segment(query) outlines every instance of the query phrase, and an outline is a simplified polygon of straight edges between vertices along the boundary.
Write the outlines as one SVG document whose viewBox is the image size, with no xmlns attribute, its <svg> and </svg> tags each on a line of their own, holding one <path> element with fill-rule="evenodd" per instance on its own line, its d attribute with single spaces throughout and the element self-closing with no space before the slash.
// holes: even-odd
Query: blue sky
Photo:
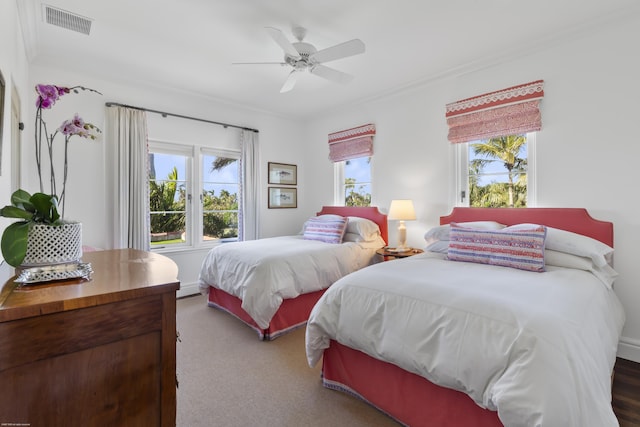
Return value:
<svg viewBox="0 0 640 427">
<path fill-rule="evenodd" d="M 349 163 L 345 165 L 345 178 L 355 178 L 357 182 L 371 182 L 371 169 L 370 164 L 368 161 L 368 157 L 363 157 L 350 160 L 349 159 Z"/>
<path fill-rule="evenodd" d="M 507 182 L 508 180 L 507 170 L 501 161 L 494 161 L 489 163 L 484 167 L 482 172 L 487 175 L 481 175 L 477 185 L 484 186 L 494 182 Z M 488 158 L 484 156 L 476 156 L 470 142 L 469 147 L 469 162 L 477 158 L 484 159 Z M 527 144 L 521 147 L 519 156 L 522 158 L 527 158 Z"/>
<path fill-rule="evenodd" d="M 238 181 L 238 161 L 227 166 L 220 171 L 216 172 L 210 172 L 211 165 L 217 156 L 209 155 L 205 155 L 203 158 L 202 173 L 203 171 L 203 180 L 205 184 L 205 190 L 215 190 L 215 195 L 219 195 L 222 188 L 232 193 L 237 191 L 237 185 L 231 185 L 213 184 L 213 182 L 220 183 L 232 183 Z M 187 157 L 178 155 L 159 153 L 154 153 L 154 164 L 157 179 L 166 179 L 166 178 L 174 166 L 177 168 L 179 181 L 184 181 L 186 177 L 186 165 Z"/>
</svg>

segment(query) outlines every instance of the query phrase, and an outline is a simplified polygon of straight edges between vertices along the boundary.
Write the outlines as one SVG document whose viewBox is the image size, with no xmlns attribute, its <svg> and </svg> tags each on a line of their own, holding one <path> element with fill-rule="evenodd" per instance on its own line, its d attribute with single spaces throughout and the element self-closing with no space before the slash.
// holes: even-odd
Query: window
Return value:
<svg viewBox="0 0 640 427">
<path fill-rule="evenodd" d="M 236 240 L 238 236 L 239 182 L 239 152 L 149 141 L 149 195 L 150 205 L 151 247 L 155 249 L 202 246 L 229 240 Z M 193 199 L 192 194 L 201 194 L 197 199 Z"/>
<path fill-rule="evenodd" d="M 518 207 L 535 206 L 534 163 L 535 132 L 542 128 L 542 117 L 539 105 L 544 96 L 543 79 L 531 82 L 488 93 L 447 104 L 445 117 L 449 128 L 448 139 L 452 144 L 456 144 L 458 179 L 456 187 L 457 193 L 456 205 L 483 207 Z"/>
<path fill-rule="evenodd" d="M 239 217 L 238 213 L 239 187 L 239 158 L 227 155 L 204 154 L 202 158 L 203 162 L 202 169 L 202 194 L 201 198 L 203 231 L 202 236 L 203 241 L 219 239 L 234 240 L 238 239 L 238 231 Z"/>
<path fill-rule="evenodd" d="M 534 172 L 534 161 L 535 133 L 529 133 L 518 135 L 511 135 L 483 140 L 456 144 L 459 169 L 458 205 L 476 207 L 524 207 L 534 205 L 535 192 L 533 176 Z"/>
<path fill-rule="evenodd" d="M 335 195 L 335 203 L 338 205 L 351 206 L 370 206 L 372 193 L 371 188 L 371 156 L 366 156 L 334 163 L 335 165 L 335 180 L 336 184 Z"/>
<path fill-rule="evenodd" d="M 186 231 L 188 214 L 186 201 L 191 189 L 187 188 L 187 178 L 190 171 L 190 158 L 188 152 L 182 153 L 178 150 L 168 150 L 164 151 L 157 150 L 149 153 L 149 190 L 150 212 L 151 246 L 160 245 L 185 243 L 187 239 Z"/>
</svg>

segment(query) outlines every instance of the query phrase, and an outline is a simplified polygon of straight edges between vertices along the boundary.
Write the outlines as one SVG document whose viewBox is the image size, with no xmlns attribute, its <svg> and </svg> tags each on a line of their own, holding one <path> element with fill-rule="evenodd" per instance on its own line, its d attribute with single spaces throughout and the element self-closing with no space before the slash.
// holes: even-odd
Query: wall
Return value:
<svg viewBox="0 0 640 427">
<path fill-rule="evenodd" d="M 0 39 L 1 43 L 0 56 L 0 69 L 4 77 L 6 88 L 3 113 L 3 126 L 2 139 L 0 143 L 1 154 L 0 175 L 0 207 L 9 202 L 12 191 L 11 184 L 11 159 L 12 155 L 11 138 L 11 109 L 12 97 L 15 96 L 14 87 L 19 93 L 24 93 L 28 84 L 27 65 L 15 1 L 9 0 L 0 0 L 0 8 L 2 12 L 0 16 Z M 0 217 L 0 230 L 13 221 Z M 22 110 L 26 108 L 23 99 Z"/>
<path fill-rule="evenodd" d="M 501 62 L 407 89 L 394 95 L 366 101 L 356 106 L 347 106 L 308 122 L 307 176 L 327 176 L 326 180 L 309 180 L 305 188 L 314 195 L 317 205 L 332 201 L 332 166 L 329 161 L 311 161 L 328 158 L 327 133 L 371 122 L 377 126 L 372 163 L 373 203 L 386 210 L 393 198 L 412 198 L 417 210 L 417 221 L 407 222 L 408 245 L 424 247 L 423 233 L 436 224 L 440 215 L 448 213 L 454 205 L 454 151 L 447 141 L 447 129 L 444 115 L 446 103 L 537 79 L 545 79 L 545 97 L 542 103 L 543 129 L 538 133 L 535 158 L 537 166 L 537 207 L 585 207 L 596 218 L 614 222 L 615 231 L 615 268 L 620 274 L 614 288 L 626 310 L 627 316 L 618 355 L 640 362 L 640 267 L 635 253 L 640 234 L 638 211 L 640 207 L 635 188 L 640 147 L 637 130 L 638 100 L 640 96 L 640 63 L 632 52 L 637 50 L 636 42 L 640 37 L 640 19 L 635 15 L 585 34 L 576 34 L 518 57 L 506 58 Z M 395 238 L 395 222 L 390 222 L 391 245 Z"/>
<path fill-rule="evenodd" d="M 114 102 L 258 129 L 263 182 L 262 188 L 260 236 L 267 237 L 290 233 L 291 228 L 288 224 L 299 223 L 300 209 L 270 210 L 266 207 L 267 196 L 266 173 L 268 160 L 296 164 L 304 171 L 305 166 L 302 160 L 304 147 L 298 143 L 302 127 L 297 122 L 263 112 L 249 110 L 192 94 L 171 92 L 164 89 L 127 85 L 113 81 L 105 81 L 89 76 L 74 74 L 72 64 L 59 64 L 58 68 L 33 64 L 30 69 L 29 88 L 40 82 L 68 86 L 80 85 L 100 90 L 102 97 L 88 92 L 66 95 L 52 109 L 46 111 L 47 122 L 52 129 L 77 111 L 86 120 L 104 129 L 105 102 Z M 66 218 L 80 220 L 83 224 L 83 244 L 100 248 L 109 248 L 112 229 L 112 217 L 105 194 L 107 179 L 111 176 L 105 165 L 105 140 L 93 141 L 74 137 L 69 154 L 69 177 L 67 188 Z M 187 121 L 169 117 L 165 119 L 154 113 L 149 113 L 149 137 L 165 141 L 174 141 L 178 138 L 199 143 L 210 141 L 224 128 L 193 121 Z M 162 252 L 178 263 L 182 295 L 197 291 L 196 283 L 200 265 L 207 250 Z M 39 186 L 34 161 L 34 153 L 32 141 L 34 108 L 28 111 L 25 133 L 27 142 L 23 147 L 24 170 L 23 187 L 31 192 L 37 191 Z M 30 90 L 25 102 L 30 108 L 34 103 L 35 97 Z M 180 126 L 181 132 L 176 132 L 173 125 Z M 303 204 L 305 198 L 302 194 L 298 204 Z M 299 186 L 304 187 L 304 179 L 299 179 Z"/>
</svg>

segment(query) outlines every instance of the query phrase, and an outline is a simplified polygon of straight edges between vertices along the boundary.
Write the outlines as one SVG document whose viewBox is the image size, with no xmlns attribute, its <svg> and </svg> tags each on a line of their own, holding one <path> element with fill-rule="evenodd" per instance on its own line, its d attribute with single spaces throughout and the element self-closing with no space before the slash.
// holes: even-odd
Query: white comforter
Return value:
<svg viewBox="0 0 640 427">
<path fill-rule="evenodd" d="M 331 339 L 420 375 L 437 384 L 465 392 L 480 406 L 497 411 L 504 426 L 596 427 L 618 426 L 611 405 L 610 377 L 625 316 L 618 297 L 589 272 L 548 266 L 546 273 L 534 273 L 503 267 L 448 261 L 430 254 L 425 254 L 372 266 L 350 275 L 335 283 L 318 302 L 311 313 L 306 332 L 306 349 L 309 366 L 315 366 Z"/>
<path fill-rule="evenodd" d="M 375 261 L 375 247 L 369 247 L 364 243 L 349 242 L 338 244 L 332 244 L 304 239 L 300 236 L 284 236 L 250 241 L 226 243 L 212 249 L 204 260 L 199 277 L 199 286 L 202 293 L 206 293 L 210 285 L 242 299 L 242 307 L 256 322 L 261 328 L 267 328 L 272 318 L 284 299 L 294 298 L 301 294 L 312 292 L 327 288 L 337 280 L 347 274 L 362 268 Z"/>
</svg>

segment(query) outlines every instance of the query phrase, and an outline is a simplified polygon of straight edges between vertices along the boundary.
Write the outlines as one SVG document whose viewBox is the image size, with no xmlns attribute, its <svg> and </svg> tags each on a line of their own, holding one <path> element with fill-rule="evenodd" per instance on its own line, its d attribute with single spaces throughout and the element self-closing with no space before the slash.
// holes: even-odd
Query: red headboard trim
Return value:
<svg viewBox="0 0 640 427">
<path fill-rule="evenodd" d="M 485 221 L 492 220 L 507 225 L 512 225 L 522 223 L 530 223 L 541 224 L 587 236 L 593 238 L 613 247 L 613 223 L 592 218 L 585 208 L 471 208 L 457 207 L 452 210 L 451 214 L 440 217 L 440 224 L 447 224 L 451 222 Z"/>
</svg>

